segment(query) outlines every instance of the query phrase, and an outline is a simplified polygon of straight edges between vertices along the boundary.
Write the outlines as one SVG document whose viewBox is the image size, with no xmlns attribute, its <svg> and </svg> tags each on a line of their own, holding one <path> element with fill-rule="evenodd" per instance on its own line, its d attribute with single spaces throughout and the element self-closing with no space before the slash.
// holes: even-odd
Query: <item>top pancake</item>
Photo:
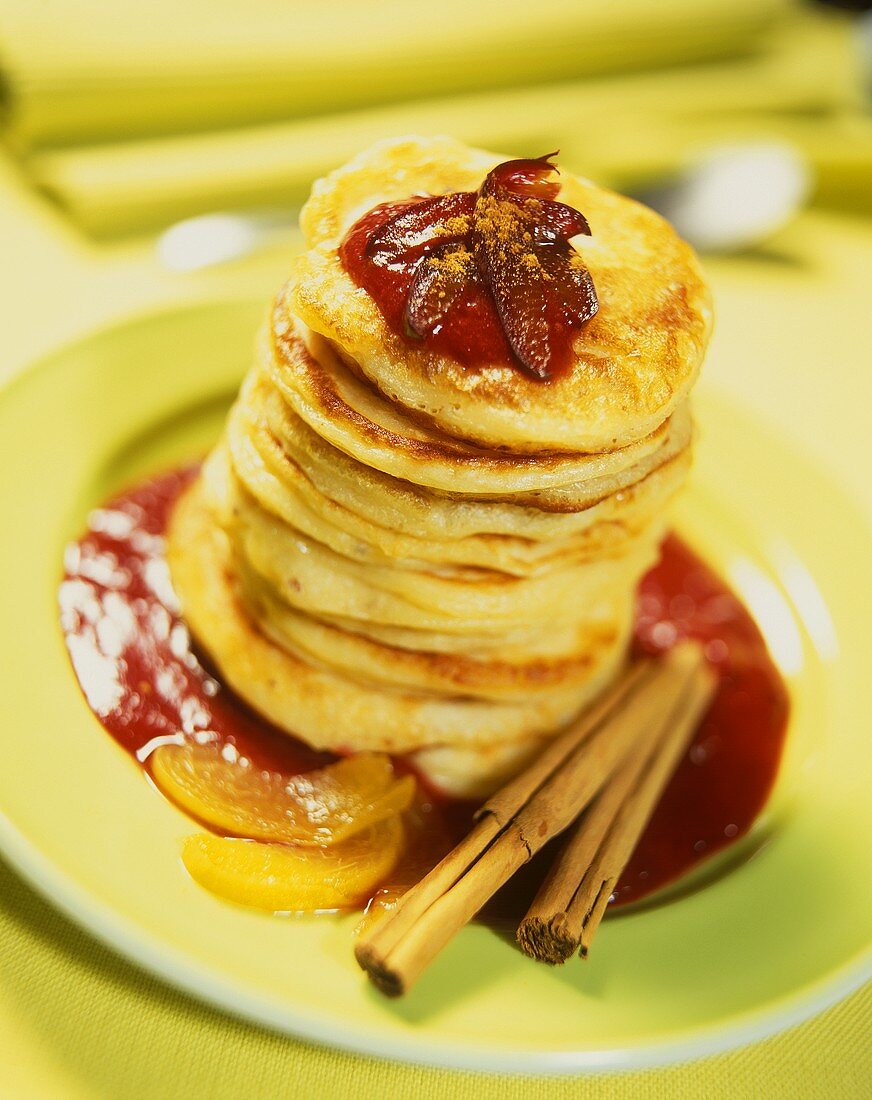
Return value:
<svg viewBox="0 0 872 1100">
<path fill-rule="evenodd" d="M 341 264 L 337 249 L 350 226 L 375 205 L 419 195 L 478 189 L 486 173 L 504 158 L 443 138 L 408 138 L 380 142 L 316 184 L 300 220 L 310 249 L 297 261 L 286 305 L 311 328 L 336 344 L 386 397 L 450 435 L 480 445 L 530 453 L 544 451 L 605 452 L 624 447 L 651 434 L 683 400 L 694 383 L 711 332 L 710 296 L 695 255 L 662 218 L 641 204 L 562 172 L 558 200 L 583 212 L 593 234 L 573 241 L 592 275 L 599 300 L 599 313 L 579 330 L 568 372 L 548 383 L 531 379 L 518 368 L 496 363 L 471 368 L 433 350 L 417 348 L 391 330 L 371 296 L 353 282 Z"/>
</svg>

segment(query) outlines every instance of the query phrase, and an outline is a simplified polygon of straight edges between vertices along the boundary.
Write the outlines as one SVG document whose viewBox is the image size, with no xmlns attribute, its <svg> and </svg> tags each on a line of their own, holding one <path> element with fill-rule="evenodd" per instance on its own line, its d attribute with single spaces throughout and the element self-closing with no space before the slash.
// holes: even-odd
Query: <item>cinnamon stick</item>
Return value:
<svg viewBox="0 0 872 1100">
<path fill-rule="evenodd" d="M 686 644 L 675 649 L 660 662 L 642 661 L 631 669 L 621 683 L 550 746 L 533 765 L 484 804 L 471 833 L 423 879 L 400 899 L 397 906 L 361 937 L 356 950 L 357 960 L 380 990 L 394 997 L 406 991 L 447 942 L 524 863 L 552 838 L 568 827 L 595 797 L 628 755 L 638 747 L 640 735 L 649 737 L 652 724 L 658 731 L 702 659 L 697 646 Z"/>
<path fill-rule="evenodd" d="M 674 728 L 667 732 L 663 747 L 653 765 L 645 772 L 633 798 L 623 805 L 619 814 L 597 856 L 595 865 L 589 870 L 567 912 L 570 933 L 581 928 L 580 954 L 586 958 L 591 944 L 614 888 L 649 820 L 667 783 L 682 757 L 703 715 L 710 704 L 716 682 L 714 674 L 706 667 L 694 681 L 688 694 L 682 702 L 680 713 L 673 719 Z"/>
<path fill-rule="evenodd" d="M 517 940 L 523 951 L 532 957 L 553 965 L 566 961 L 578 945 L 565 929 L 566 911 L 579 886 L 579 868 L 585 869 L 591 864 L 622 803 L 635 787 L 656 743 L 656 737 L 661 731 L 652 725 L 646 744 L 640 744 L 639 749 L 624 760 L 581 819 L 581 824 L 574 828 L 568 841 L 543 882 L 530 909 L 518 927 Z"/>
<path fill-rule="evenodd" d="M 652 662 L 644 660 L 633 665 L 615 686 L 550 745 L 532 765 L 488 800 L 476 813 L 476 824 L 470 834 L 417 884 L 400 898 L 396 907 L 363 935 L 357 945 L 355 953 L 359 963 L 375 978 L 379 960 L 395 946 L 429 907 L 458 881 L 495 840 L 504 826 L 556 769 L 596 730 L 627 694 L 651 672 Z"/>
<path fill-rule="evenodd" d="M 577 948 L 585 958 L 613 891 L 703 713 L 710 701 L 715 682 L 712 672 L 701 664 L 654 735 L 636 756 L 629 758 L 612 776 L 592 806 L 581 819 L 541 887 L 518 930 L 517 940 L 526 954 L 552 964 L 564 962 Z"/>
</svg>

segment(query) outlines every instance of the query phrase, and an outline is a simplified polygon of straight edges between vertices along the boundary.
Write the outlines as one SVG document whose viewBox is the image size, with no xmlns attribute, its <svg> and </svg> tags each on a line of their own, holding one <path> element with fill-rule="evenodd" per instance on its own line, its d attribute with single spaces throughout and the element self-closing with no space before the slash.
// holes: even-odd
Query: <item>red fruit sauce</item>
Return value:
<svg viewBox="0 0 872 1100">
<path fill-rule="evenodd" d="M 197 472 L 190 466 L 144 482 L 92 512 L 83 538 L 68 547 L 59 595 L 61 623 L 76 675 L 91 710 L 116 741 L 146 770 L 149 752 L 166 737 L 209 729 L 260 767 L 293 775 L 333 760 L 269 725 L 232 694 L 198 657 L 176 606 L 163 550 L 163 538 L 174 501 Z M 699 638 L 719 679 L 716 697 L 683 761 L 673 777 L 616 890 L 614 904 L 635 901 L 670 882 L 747 831 L 765 803 L 777 771 L 789 711 L 786 689 L 748 612 L 724 584 L 676 537 L 666 539 L 661 561 L 643 580 L 639 594 L 635 643 L 640 651 L 662 651 L 684 637 Z M 424 811 L 439 842 L 433 860 L 443 853 L 446 837 L 458 839 L 469 828 L 473 807 L 429 793 Z M 521 916 L 535 889 L 535 875 L 522 878 L 525 895 L 515 888 L 497 908 Z M 412 860 L 418 874 L 427 869 Z"/>
<path fill-rule="evenodd" d="M 550 156 L 505 162 L 489 172 L 477 192 L 461 191 L 438 196 L 424 196 L 377 206 L 354 223 L 339 248 L 340 260 L 353 281 L 375 301 L 390 328 L 410 345 L 436 350 L 470 368 L 496 364 L 512 366 L 538 381 L 548 381 L 567 371 L 578 330 L 597 313 L 598 303 L 593 280 L 570 241 L 591 231 L 582 213 L 555 200 L 559 190 Z"/>
<path fill-rule="evenodd" d="M 481 283 L 468 283 L 463 293 L 452 307 L 442 326 L 426 338 L 425 346 L 469 367 L 475 367 L 487 363 L 514 366 L 514 358 L 498 317 L 493 300 L 487 288 Z M 351 278 L 373 298 L 393 332 L 402 337 L 412 346 L 421 343 L 406 334 L 404 318 L 407 299 L 416 273 L 412 262 L 399 262 L 386 266 L 375 265 L 366 255 L 366 247 L 372 233 L 392 215 L 404 207 L 406 203 L 379 205 L 358 220 L 346 236 L 340 248 L 340 259 Z"/>
</svg>

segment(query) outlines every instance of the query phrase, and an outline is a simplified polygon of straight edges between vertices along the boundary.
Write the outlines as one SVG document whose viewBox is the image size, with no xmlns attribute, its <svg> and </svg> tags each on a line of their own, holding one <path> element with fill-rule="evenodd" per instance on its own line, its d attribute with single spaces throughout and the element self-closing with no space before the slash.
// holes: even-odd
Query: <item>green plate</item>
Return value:
<svg viewBox="0 0 872 1100">
<path fill-rule="evenodd" d="M 552 970 L 530 961 L 485 927 L 470 926 L 448 947 L 405 1001 L 386 1001 L 367 985 L 352 956 L 354 917 L 276 918 L 232 906 L 197 888 L 182 869 L 178 850 L 192 823 L 162 799 L 87 710 L 74 679 L 56 620 L 55 595 L 65 542 L 80 531 L 88 509 L 131 480 L 202 453 L 220 429 L 224 411 L 249 359 L 261 305 L 231 301 L 152 315 L 97 334 L 26 373 L 0 396 L 1 512 L 7 519 L 0 551 L 3 692 L 0 698 L 0 847 L 16 867 L 53 902 L 126 956 L 205 1000 L 275 1028 L 362 1052 L 452 1066 L 534 1071 L 574 1071 L 659 1064 L 721 1050 L 796 1022 L 844 995 L 872 973 L 868 838 L 872 833 L 872 764 L 868 731 L 872 606 L 869 535 L 859 511 L 808 460 L 777 440 L 772 431 L 703 386 L 697 405 L 702 437 L 693 479 L 677 510 L 676 525 L 744 595 L 792 689 L 793 711 L 787 752 L 769 809 L 748 838 L 663 901 L 606 920 L 589 961 Z"/>
</svg>

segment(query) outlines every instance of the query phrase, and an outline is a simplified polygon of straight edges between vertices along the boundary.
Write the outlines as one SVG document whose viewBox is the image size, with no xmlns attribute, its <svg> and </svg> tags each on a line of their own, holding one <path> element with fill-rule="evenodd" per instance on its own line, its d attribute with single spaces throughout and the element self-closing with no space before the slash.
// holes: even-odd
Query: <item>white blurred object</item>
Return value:
<svg viewBox="0 0 872 1100">
<path fill-rule="evenodd" d="M 159 259 L 167 269 L 179 272 L 190 272 L 239 259 L 256 251 L 290 230 L 295 221 L 296 213 L 289 209 L 273 209 L 213 213 L 189 218 L 173 224 L 158 237 L 156 246 Z"/>
<path fill-rule="evenodd" d="M 682 237 L 702 252 L 733 252 L 759 244 L 791 220 L 808 198 L 812 180 L 808 164 L 797 150 L 783 142 L 767 141 L 717 147 L 701 157 L 673 182 L 637 196 L 669 219 Z"/>
</svg>

